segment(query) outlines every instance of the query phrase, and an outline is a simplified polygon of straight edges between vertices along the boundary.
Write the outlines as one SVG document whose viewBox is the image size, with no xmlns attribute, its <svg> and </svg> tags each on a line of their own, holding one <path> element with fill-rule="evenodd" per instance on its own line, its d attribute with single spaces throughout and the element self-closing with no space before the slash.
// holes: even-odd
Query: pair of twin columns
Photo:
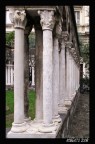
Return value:
<svg viewBox="0 0 95 144">
<path fill-rule="evenodd" d="M 58 105 L 59 85 L 59 74 L 58 70 L 59 68 L 58 59 L 56 58 L 59 58 L 58 53 L 59 53 L 58 42 L 58 37 L 55 36 L 54 39 L 54 51 L 52 56 L 53 46 L 53 35 L 52 33 L 55 23 L 54 11 L 41 11 L 37 12 L 39 13 L 41 19 L 40 22 L 42 27 L 43 33 L 43 75 L 42 80 L 43 88 L 43 93 L 41 92 L 43 96 L 43 126 L 47 127 L 49 126 L 54 127 L 54 123 L 52 118 L 61 120 L 58 114 Z M 26 123 L 24 120 L 24 32 L 27 21 L 26 17 L 26 13 L 23 11 L 18 11 L 18 10 L 11 14 L 11 21 L 13 22 L 15 30 L 15 43 L 14 62 L 14 122 L 13 122 L 11 131 L 16 132 L 22 132 L 26 130 L 27 128 Z M 39 116 L 38 118 L 36 113 L 36 118 L 37 120 L 41 117 Z M 43 128 L 40 130 L 43 131 Z M 56 65 L 55 63 L 56 61 Z M 53 106 L 54 104 L 54 108 Z"/>
</svg>

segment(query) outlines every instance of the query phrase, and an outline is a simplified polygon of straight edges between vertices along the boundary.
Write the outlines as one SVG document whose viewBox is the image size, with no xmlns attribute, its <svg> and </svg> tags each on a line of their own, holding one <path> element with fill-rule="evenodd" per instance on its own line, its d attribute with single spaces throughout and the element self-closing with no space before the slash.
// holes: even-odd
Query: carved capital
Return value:
<svg viewBox="0 0 95 144">
<path fill-rule="evenodd" d="M 41 25 L 43 30 L 50 29 L 48 30 L 53 30 L 55 22 L 54 11 L 51 11 L 46 10 L 42 11 L 38 11 L 38 15 L 39 14 L 41 19 L 40 22 Z"/>
<path fill-rule="evenodd" d="M 65 43 L 69 40 L 69 36 L 67 31 L 65 31 L 61 33 L 62 40 L 63 38 Z"/>
<path fill-rule="evenodd" d="M 67 48 L 71 49 L 73 45 L 72 42 L 66 42 L 65 44 L 66 48 Z"/>
<path fill-rule="evenodd" d="M 26 15 L 25 11 L 21 11 L 17 10 L 13 12 L 11 12 L 9 16 L 11 21 L 14 25 L 15 28 L 20 28 L 25 29 L 26 24 L 27 22 Z"/>
<path fill-rule="evenodd" d="M 76 54 L 74 57 L 75 61 L 79 60 L 78 59 Z"/>
<path fill-rule="evenodd" d="M 71 48 L 70 52 L 73 54 L 76 53 L 75 48 Z"/>
</svg>

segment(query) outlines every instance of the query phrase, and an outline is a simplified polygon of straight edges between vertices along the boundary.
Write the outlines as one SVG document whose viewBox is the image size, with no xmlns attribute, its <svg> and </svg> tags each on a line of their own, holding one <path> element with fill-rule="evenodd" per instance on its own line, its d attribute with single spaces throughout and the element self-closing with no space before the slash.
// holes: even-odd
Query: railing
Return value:
<svg viewBox="0 0 95 144">
<path fill-rule="evenodd" d="M 6 86 L 13 86 L 14 82 L 14 65 L 10 64 L 6 64 Z"/>
<path fill-rule="evenodd" d="M 10 64 L 6 64 L 6 86 L 13 86 L 14 84 L 14 65 Z M 30 87 L 35 86 L 35 70 L 34 65 L 32 65 L 28 68 L 32 70 L 31 71 L 29 75 L 30 78 L 31 76 L 31 79 L 29 81 L 29 85 Z"/>
</svg>

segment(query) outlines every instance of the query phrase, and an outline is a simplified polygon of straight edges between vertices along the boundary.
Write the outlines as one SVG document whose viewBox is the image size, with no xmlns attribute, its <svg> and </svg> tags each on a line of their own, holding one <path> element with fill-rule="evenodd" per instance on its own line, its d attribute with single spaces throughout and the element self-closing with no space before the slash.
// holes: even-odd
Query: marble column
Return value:
<svg viewBox="0 0 95 144">
<path fill-rule="evenodd" d="M 30 118 L 28 113 L 29 109 L 29 102 L 28 93 L 29 79 L 29 38 L 28 37 L 32 28 L 32 25 L 28 26 L 28 24 L 26 28 L 25 26 L 24 37 L 24 117 L 25 121 L 28 121 L 32 119 Z"/>
<path fill-rule="evenodd" d="M 59 20 L 60 21 L 55 23 L 57 23 L 55 27 L 54 35 L 53 48 L 53 86 L 52 84 L 53 88 L 52 86 L 53 90 L 52 89 L 53 93 L 52 91 L 53 98 L 52 96 L 53 100 L 53 117 L 54 121 L 60 122 L 61 120 L 60 115 L 58 113 L 58 106 L 59 92 L 59 41 L 58 40 L 60 37 L 62 29 L 61 26 L 61 21 Z"/>
<path fill-rule="evenodd" d="M 80 62 L 78 62 L 78 88 L 80 88 Z"/>
<path fill-rule="evenodd" d="M 54 11 L 42 10 L 44 11 L 38 11 L 38 15 L 39 14 L 41 19 L 40 22 L 42 27 L 43 33 L 43 124 L 39 129 L 39 131 L 44 132 L 53 132 L 51 131 L 55 130 L 55 126 L 52 119 L 52 77 L 53 65 L 52 61 L 53 62 L 52 54 L 53 48 L 53 42 L 52 29 L 53 31 L 55 21 L 54 16 Z"/>
<path fill-rule="evenodd" d="M 61 50 L 59 56 L 60 54 L 59 63 L 59 106 L 58 104 L 59 108 L 59 112 L 60 111 L 60 107 L 61 109 L 63 106 L 65 111 L 64 102 L 66 95 L 66 86 L 67 72 L 67 67 L 66 54 L 66 50 L 65 45 L 68 40 L 69 36 L 68 37 L 68 32 L 67 31 L 63 31 L 61 34 L 60 45 L 61 43 L 60 48 Z"/>
<path fill-rule="evenodd" d="M 72 63 L 71 61 L 72 65 L 72 69 L 71 73 L 73 73 L 71 75 L 72 79 L 72 83 L 71 88 L 72 86 L 72 92 L 71 97 L 73 98 L 75 95 L 75 89 L 74 91 L 75 83 L 75 70 L 74 69 L 75 65 L 74 58 L 75 48 L 71 48 L 71 51 L 70 49 L 72 60 L 71 58 Z"/>
<path fill-rule="evenodd" d="M 72 67 L 71 63 L 72 65 L 72 58 L 70 52 L 70 50 L 72 46 L 72 42 L 68 42 L 66 43 L 67 53 L 67 81 L 66 92 L 66 96 L 65 100 L 71 100 L 70 96 L 71 98 L 71 93 L 72 85 L 71 87 L 72 83 L 72 74 L 71 76 L 72 72 L 71 74 L 72 69 L 71 65 Z"/>
<path fill-rule="evenodd" d="M 74 79 L 74 92 L 76 95 L 76 64 L 74 59 L 74 76 L 75 74 Z"/>
<path fill-rule="evenodd" d="M 74 50 L 74 95 L 76 95 L 76 59 L 75 61 L 76 57 L 76 52 Z"/>
<path fill-rule="evenodd" d="M 36 25 L 35 28 L 36 45 L 36 49 L 35 64 L 35 80 L 36 96 L 36 110 L 35 117 L 35 121 L 38 122 L 42 121 L 43 117 L 43 70 L 42 72 L 43 64 L 43 32 L 40 26 Z"/>
<path fill-rule="evenodd" d="M 12 16 L 11 19 L 14 24 L 15 32 L 15 39 L 14 48 L 15 46 L 14 51 L 14 123 L 13 121 L 11 131 L 14 132 L 22 132 L 26 130 L 27 129 L 26 122 L 24 122 L 24 31 L 27 20 L 26 22 L 26 15 L 25 11 L 20 11 L 16 10 L 13 15 L 10 16 Z"/>
<path fill-rule="evenodd" d="M 74 97 L 76 92 L 75 91 L 75 80 L 76 82 L 75 75 L 75 60 L 73 58 L 73 78 L 74 76 L 73 81 L 73 95 Z"/>
<path fill-rule="evenodd" d="M 73 97 L 73 86 L 74 88 L 73 83 L 74 79 L 73 72 L 73 58 L 71 54 L 70 53 L 71 61 L 71 87 L 70 96 L 72 101 Z"/>
<path fill-rule="evenodd" d="M 70 78 L 69 85 L 70 83 L 69 88 L 69 97 L 71 101 L 72 99 L 72 82 L 73 84 L 72 75 L 72 57 L 70 52 L 69 54 L 69 60 L 70 68 L 69 72 L 71 72 L 69 74 Z"/>
<path fill-rule="evenodd" d="M 76 64 L 76 71 L 77 83 L 77 91 L 78 89 L 78 68 Z"/>
<path fill-rule="evenodd" d="M 75 61 L 75 91 L 77 92 L 77 65 Z M 76 60 L 77 56 L 76 56 L 75 60 Z"/>
<path fill-rule="evenodd" d="M 64 106 L 65 90 L 65 42 L 63 38 L 62 40 L 63 36 L 61 39 L 61 51 L 59 57 L 59 107 L 62 106 Z"/>
</svg>

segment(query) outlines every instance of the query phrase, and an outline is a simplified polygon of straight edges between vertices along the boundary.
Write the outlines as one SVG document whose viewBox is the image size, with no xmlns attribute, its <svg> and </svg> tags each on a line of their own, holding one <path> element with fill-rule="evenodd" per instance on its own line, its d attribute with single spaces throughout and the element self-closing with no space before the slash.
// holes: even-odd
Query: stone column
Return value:
<svg viewBox="0 0 95 144">
<path fill-rule="evenodd" d="M 75 72 L 74 68 L 75 66 L 74 55 L 76 52 L 75 53 L 75 48 L 71 48 L 70 52 L 71 52 L 72 57 L 71 62 L 72 60 L 72 73 L 71 71 L 72 75 L 71 73 L 72 77 L 71 75 L 72 79 L 72 85 L 71 83 L 72 91 L 71 97 L 73 98 L 75 95 L 75 89 L 74 91 L 75 87 L 74 89 L 75 85 Z"/>
<path fill-rule="evenodd" d="M 61 26 L 61 20 L 58 21 L 60 22 L 56 22 L 56 24 L 54 34 L 54 39 L 53 43 L 54 41 L 53 46 L 53 95 L 52 93 L 53 97 L 52 96 L 53 100 L 53 117 L 54 121 L 60 122 L 61 120 L 60 115 L 58 113 L 58 106 L 59 92 L 59 41 L 58 40 L 60 37 L 62 29 Z"/>
<path fill-rule="evenodd" d="M 78 62 L 78 91 L 80 86 L 79 81 L 79 75 L 80 69 L 79 64 L 80 66 L 79 59 Z"/>
<path fill-rule="evenodd" d="M 65 92 L 65 42 L 63 38 L 65 37 L 63 36 L 64 34 L 64 32 L 62 36 L 61 39 L 61 48 L 59 60 L 59 107 L 60 107 L 64 106 Z"/>
<path fill-rule="evenodd" d="M 43 117 L 43 70 L 42 72 L 43 64 L 43 32 L 40 26 L 39 25 L 39 24 L 35 26 L 36 43 L 36 50 L 35 65 L 35 80 L 36 96 L 36 110 L 35 121 L 38 122 L 42 121 Z"/>
<path fill-rule="evenodd" d="M 73 57 L 74 59 L 73 58 L 74 66 L 74 87 L 73 96 L 75 96 L 76 92 L 76 62 L 75 61 L 76 57 L 76 53 L 75 48 L 72 48 Z"/>
<path fill-rule="evenodd" d="M 78 89 L 78 68 L 76 63 L 76 71 L 77 83 L 77 91 Z"/>
<path fill-rule="evenodd" d="M 74 79 L 73 72 L 73 59 L 72 54 L 70 54 L 71 58 L 71 89 L 70 96 L 73 101 L 73 83 Z"/>
<path fill-rule="evenodd" d="M 76 71 L 75 66 L 76 68 L 75 58 L 74 61 L 74 94 L 76 94 Z"/>
<path fill-rule="evenodd" d="M 27 129 L 26 124 L 26 122 L 24 122 L 24 31 L 26 23 L 26 16 L 25 11 L 20 11 L 16 10 L 11 16 L 11 20 L 13 20 L 12 22 L 14 23 L 15 33 L 15 41 L 14 48 L 15 46 L 14 51 L 14 123 L 13 121 L 11 131 L 14 132 L 22 132 L 26 130 Z"/>
<path fill-rule="evenodd" d="M 75 96 L 75 62 L 73 58 L 73 96 Z"/>
<path fill-rule="evenodd" d="M 52 59 L 53 61 L 52 57 L 53 45 L 53 40 L 52 31 L 54 27 L 54 11 L 51 11 L 46 10 L 42 11 L 38 11 L 38 15 L 39 14 L 41 19 L 40 22 L 42 27 L 43 33 L 43 123 L 42 127 L 39 128 L 39 131 L 44 132 L 52 132 L 55 128 L 55 126 L 52 119 L 52 74 L 53 68 Z"/>
<path fill-rule="evenodd" d="M 72 72 L 72 64 L 71 66 L 72 62 L 72 58 L 70 52 L 70 50 L 72 46 L 72 42 L 68 42 L 66 43 L 67 53 L 67 81 L 66 92 L 66 96 L 65 101 L 71 100 L 71 96 L 72 82 L 72 75 L 70 74 L 72 74 L 71 70 Z"/>
<path fill-rule="evenodd" d="M 29 41 L 28 37 L 30 32 L 32 28 L 32 25 L 25 27 L 24 36 L 24 117 L 25 121 L 28 121 L 32 119 L 30 118 L 28 113 L 29 107 L 29 102 L 28 93 L 29 79 Z"/>
<path fill-rule="evenodd" d="M 77 66 L 76 62 L 75 63 L 75 90 L 77 93 Z M 76 55 L 75 61 L 76 61 L 77 58 L 77 57 Z"/>
</svg>

